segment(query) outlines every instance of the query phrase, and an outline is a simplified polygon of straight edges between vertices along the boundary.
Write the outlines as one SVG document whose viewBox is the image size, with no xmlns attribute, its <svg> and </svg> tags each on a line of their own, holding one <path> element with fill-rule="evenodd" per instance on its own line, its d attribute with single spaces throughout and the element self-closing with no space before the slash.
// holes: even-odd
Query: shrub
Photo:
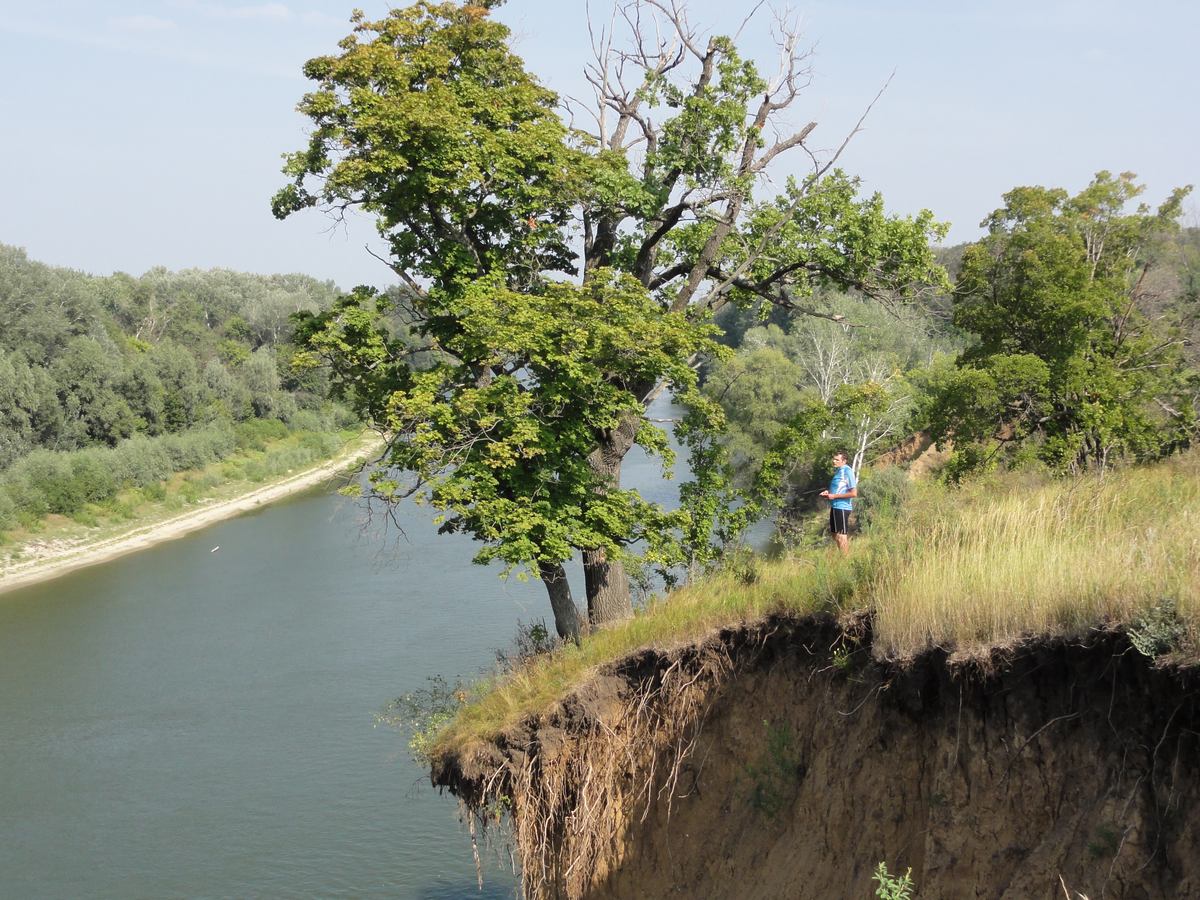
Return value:
<svg viewBox="0 0 1200 900">
<path fill-rule="evenodd" d="M 287 428 L 283 422 L 273 419 L 252 419 L 235 426 L 234 433 L 237 451 L 252 450 L 263 450 L 269 441 L 280 439 L 287 435 Z"/>
<path fill-rule="evenodd" d="M 69 516 L 76 522 L 86 527 L 95 527 L 100 523 L 95 513 L 95 507 L 89 506 L 83 508 L 75 511 Z"/>
<path fill-rule="evenodd" d="M 172 472 L 172 462 L 161 438 L 134 437 L 114 448 L 112 461 L 114 478 L 119 484 L 144 488 L 157 483 L 168 477 Z"/>
<path fill-rule="evenodd" d="M 1178 648 L 1186 633 L 1186 627 L 1178 613 L 1175 599 L 1166 598 L 1136 618 L 1127 631 L 1130 642 L 1138 652 L 1147 657 L 1153 658 Z"/>
<path fill-rule="evenodd" d="M 74 484 L 73 496 L 79 501 L 85 503 L 93 503 L 102 501 L 114 495 L 119 487 L 113 471 L 113 458 L 116 451 L 93 449 L 71 454 L 71 466 Z"/>
<path fill-rule="evenodd" d="M 72 468 L 67 454 L 38 449 L 19 461 L 7 473 L 7 481 L 10 490 L 22 511 L 38 516 L 54 513 L 68 513 L 81 505 L 83 501 L 74 495 L 76 488 Z"/>
<path fill-rule="evenodd" d="M 730 574 L 741 584 L 745 586 L 753 585 L 759 580 L 761 573 L 761 567 L 758 555 L 750 547 L 740 546 L 728 551 L 724 554 L 721 561 L 723 569 Z"/>
<path fill-rule="evenodd" d="M 199 468 L 230 454 L 237 445 L 236 436 L 227 426 L 214 425 L 204 429 L 167 436 L 163 439 L 166 450 L 171 458 L 174 471 Z"/>
<path fill-rule="evenodd" d="M 336 452 L 341 442 L 337 435 L 326 432 L 318 432 L 316 433 L 305 433 L 300 439 L 300 446 L 310 451 L 316 457 L 329 456 Z"/>
<path fill-rule="evenodd" d="M 507 649 L 497 649 L 496 654 L 497 661 L 503 671 L 512 672 L 537 657 L 549 654 L 562 644 L 548 629 L 543 618 L 526 624 L 518 621 L 517 630 L 512 647 Z"/>
<path fill-rule="evenodd" d="M 307 409 L 300 409 L 288 421 L 289 427 L 297 431 L 317 432 L 331 430 L 332 424 L 327 416 L 322 416 L 318 411 Z"/>
<path fill-rule="evenodd" d="M 17 524 L 17 516 L 16 505 L 5 488 L 0 487 L 0 530 L 11 528 Z"/>
<path fill-rule="evenodd" d="M 777 725 L 764 720 L 765 736 L 765 747 L 757 760 L 744 768 L 751 782 L 750 801 L 753 809 L 772 820 L 785 810 L 794 797 L 803 769 L 798 750 L 795 745 L 794 732 L 785 725 Z"/>
<path fill-rule="evenodd" d="M 882 900 L 911 900 L 915 886 L 911 878 L 911 867 L 907 870 L 903 876 L 893 876 L 889 874 L 886 863 L 881 861 L 878 865 L 873 875 L 873 880 L 877 882 L 876 897 Z"/>
<path fill-rule="evenodd" d="M 441 675 L 427 677 L 428 686 L 405 694 L 397 698 L 375 717 L 377 724 L 382 724 L 408 732 L 410 752 L 419 764 L 428 764 L 434 740 L 447 723 L 452 720 L 467 700 L 467 688 L 460 679 L 450 683 Z"/>
<path fill-rule="evenodd" d="M 894 466 L 864 473 L 859 482 L 859 496 L 854 504 L 860 529 L 866 532 L 892 521 L 902 512 L 912 495 L 912 485 L 905 471 Z"/>
<path fill-rule="evenodd" d="M 329 411 L 332 423 L 334 427 L 340 430 L 360 428 L 363 423 L 359 416 L 352 410 L 345 406 L 340 404 L 334 404 Z"/>
<path fill-rule="evenodd" d="M 161 502 L 166 498 L 167 492 L 165 483 L 162 481 L 157 481 L 147 485 L 142 488 L 142 493 L 146 499 L 150 501 Z"/>
</svg>

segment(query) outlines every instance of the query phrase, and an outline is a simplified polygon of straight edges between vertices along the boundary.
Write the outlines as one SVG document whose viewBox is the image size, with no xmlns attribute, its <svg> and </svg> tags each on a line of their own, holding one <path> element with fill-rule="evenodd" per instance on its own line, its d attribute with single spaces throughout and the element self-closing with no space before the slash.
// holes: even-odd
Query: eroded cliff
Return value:
<svg viewBox="0 0 1200 900">
<path fill-rule="evenodd" d="M 493 742 L 459 749 L 438 761 L 433 778 L 486 817 L 501 810 L 509 817 L 528 897 L 861 898 L 874 895 L 870 874 L 881 859 L 894 871 L 910 867 L 921 898 L 1051 898 L 1074 897 L 1200 898 L 1200 716 L 1194 671 L 1150 663 L 1117 632 L 1097 632 L 1083 638 L 1035 641 L 966 662 L 935 651 L 903 664 L 877 661 L 872 655 L 869 622 L 778 619 L 724 632 L 699 645 L 642 653 L 598 673 L 581 691 Z"/>
</svg>

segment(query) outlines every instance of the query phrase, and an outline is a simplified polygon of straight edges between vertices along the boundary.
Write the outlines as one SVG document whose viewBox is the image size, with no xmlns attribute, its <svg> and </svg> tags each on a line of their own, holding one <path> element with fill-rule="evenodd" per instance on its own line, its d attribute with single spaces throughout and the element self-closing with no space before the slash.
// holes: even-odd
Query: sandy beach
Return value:
<svg viewBox="0 0 1200 900">
<path fill-rule="evenodd" d="M 92 542 L 85 541 L 43 552 L 36 558 L 7 565 L 0 572 L 0 593 L 53 578 L 71 571 L 97 564 L 179 537 L 333 479 L 357 461 L 380 449 L 383 444 L 376 434 L 349 444 L 331 460 L 233 498 L 200 506 L 170 518 L 134 528 L 117 536 Z"/>
</svg>

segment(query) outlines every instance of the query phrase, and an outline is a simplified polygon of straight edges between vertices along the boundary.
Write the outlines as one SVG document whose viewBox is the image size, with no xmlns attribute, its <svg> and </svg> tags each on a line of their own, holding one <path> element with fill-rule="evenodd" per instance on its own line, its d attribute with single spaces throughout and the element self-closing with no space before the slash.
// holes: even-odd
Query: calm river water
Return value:
<svg viewBox="0 0 1200 900">
<path fill-rule="evenodd" d="M 518 620 L 549 617 L 544 590 L 469 564 L 475 546 L 465 538 L 436 535 L 427 511 L 404 509 L 405 538 L 365 519 L 357 504 L 329 492 L 317 492 L 280 503 L 165 545 L 0 597 L 0 898 L 384 897 L 405 898 L 512 897 L 515 880 L 494 861 L 478 894 L 468 839 L 456 820 L 454 800 L 434 793 L 397 732 L 373 726 L 373 716 L 400 692 L 422 686 L 427 675 L 471 675 L 493 665 L 495 648 L 511 642 Z M 670 500 L 675 486 L 659 480 L 657 463 L 630 458 L 626 478 L 652 499 Z"/>
</svg>

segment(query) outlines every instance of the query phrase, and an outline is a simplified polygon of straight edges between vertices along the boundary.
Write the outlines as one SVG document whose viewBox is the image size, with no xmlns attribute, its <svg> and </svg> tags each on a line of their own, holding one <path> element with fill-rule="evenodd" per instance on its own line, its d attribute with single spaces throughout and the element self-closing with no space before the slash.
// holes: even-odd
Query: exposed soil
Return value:
<svg viewBox="0 0 1200 900">
<path fill-rule="evenodd" d="M 868 623 L 860 622 L 856 641 L 830 620 L 776 620 L 722 633 L 703 645 L 643 653 L 608 669 L 563 704 L 489 745 L 464 749 L 435 766 L 434 779 L 476 809 L 508 809 L 529 897 L 865 898 L 875 895 L 870 873 L 881 860 L 894 872 L 911 868 L 920 898 L 1057 898 L 1148 898 L 1200 897 L 1200 680 L 1194 670 L 1154 666 L 1117 633 L 1099 631 L 1083 639 L 1033 641 L 982 660 L 956 663 L 937 651 L 902 666 L 872 658 Z"/>
</svg>

